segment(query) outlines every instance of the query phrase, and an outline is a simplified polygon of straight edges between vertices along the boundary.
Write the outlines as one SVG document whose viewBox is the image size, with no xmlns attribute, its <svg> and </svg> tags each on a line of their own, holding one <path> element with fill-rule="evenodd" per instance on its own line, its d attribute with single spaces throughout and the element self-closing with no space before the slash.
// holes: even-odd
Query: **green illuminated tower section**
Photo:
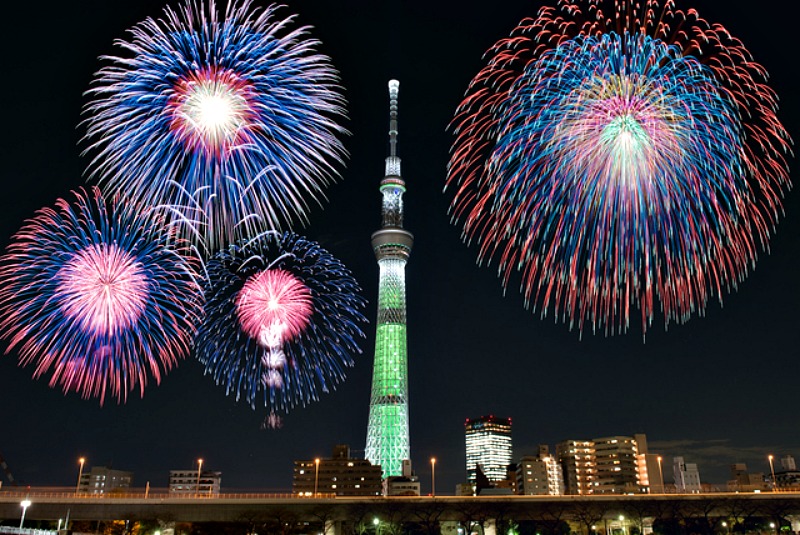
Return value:
<svg viewBox="0 0 800 535">
<path fill-rule="evenodd" d="M 397 134 L 397 101 L 399 82 L 393 79 L 389 83 L 390 107 L 390 154 L 387 158 L 385 176 L 380 185 L 382 197 L 382 228 L 372 234 L 372 245 L 379 267 L 379 286 L 375 353 L 372 386 L 365 457 L 373 464 L 381 464 L 384 477 L 402 475 L 402 462 L 410 457 L 407 373 L 406 307 L 405 268 L 413 243 L 413 235 L 403 228 L 403 195 L 405 191 L 405 184 L 401 177 L 400 158 L 396 156 Z"/>
</svg>

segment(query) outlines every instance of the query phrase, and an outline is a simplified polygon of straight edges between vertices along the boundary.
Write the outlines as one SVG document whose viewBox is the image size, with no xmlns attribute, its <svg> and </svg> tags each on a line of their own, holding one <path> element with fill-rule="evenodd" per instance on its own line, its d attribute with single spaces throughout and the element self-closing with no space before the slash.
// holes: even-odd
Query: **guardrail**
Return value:
<svg viewBox="0 0 800 535">
<path fill-rule="evenodd" d="M 8 489 L 0 490 L 0 498 L 55 498 L 62 499 L 66 498 L 87 499 L 150 499 L 154 500 L 165 499 L 196 499 L 200 500 L 249 499 L 303 499 L 336 498 L 335 493 L 318 493 L 314 495 L 305 495 L 289 493 L 276 493 L 232 492 L 209 494 L 183 493 L 159 491 L 149 492 L 145 491 L 127 492 L 91 493 L 60 490 L 44 488 L 30 488 L 26 490 Z"/>
<path fill-rule="evenodd" d="M 56 535 L 59 533 L 54 530 L 47 530 L 37 529 L 21 528 L 5 526 L 0 526 L 0 534 L 7 534 L 30 535 Z"/>
</svg>

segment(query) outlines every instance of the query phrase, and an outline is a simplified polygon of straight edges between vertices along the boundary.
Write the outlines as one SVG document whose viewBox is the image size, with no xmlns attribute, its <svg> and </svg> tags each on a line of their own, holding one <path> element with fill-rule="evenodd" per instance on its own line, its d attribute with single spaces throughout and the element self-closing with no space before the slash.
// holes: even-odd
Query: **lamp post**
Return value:
<svg viewBox="0 0 800 535">
<path fill-rule="evenodd" d="M 430 459 L 431 467 L 431 473 L 432 489 L 431 496 L 435 498 L 435 469 L 436 459 L 437 458 L 433 457 Z"/>
<path fill-rule="evenodd" d="M 774 457 L 771 453 L 768 457 L 770 468 L 772 480 L 772 490 L 776 492 L 777 485 L 777 481 L 776 483 L 774 468 L 773 461 Z"/>
<path fill-rule="evenodd" d="M 27 509 L 31 504 L 30 500 L 26 498 L 26 499 L 21 502 L 20 504 L 22 508 L 22 511 L 20 524 L 19 529 L 21 530 L 23 529 L 24 521 Z"/>
<path fill-rule="evenodd" d="M 315 475 L 314 492 L 314 496 L 316 499 L 318 492 L 319 470 L 320 462 L 320 458 L 315 458 L 314 463 L 315 461 Z"/>
<path fill-rule="evenodd" d="M 665 493 L 664 492 L 664 483 L 663 479 L 662 462 L 662 457 L 658 455 L 657 459 L 659 471 L 661 494 Z"/>
<path fill-rule="evenodd" d="M 625 518 L 623 515 L 619 515 L 619 519 L 623 535 L 626 535 L 625 525 L 624 522 Z"/>
<path fill-rule="evenodd" d="M 76 486 L 76 495 L 79 493 L 81 480 L 82 478 L 82 474 L 85 462 L 85 458 L 81 457 L 80 459 L 79 457 L 79 472 L 77 481 Z"/>
<path fill-rule="evenodd" d="M 196 483 L 196 495 L 199 496 L 200 494 L 200 485 L 201 471 L 203 462 L 203 458 L 198 458 L 197 462 L 198 464 L 197 476 Z"/>
</svg>

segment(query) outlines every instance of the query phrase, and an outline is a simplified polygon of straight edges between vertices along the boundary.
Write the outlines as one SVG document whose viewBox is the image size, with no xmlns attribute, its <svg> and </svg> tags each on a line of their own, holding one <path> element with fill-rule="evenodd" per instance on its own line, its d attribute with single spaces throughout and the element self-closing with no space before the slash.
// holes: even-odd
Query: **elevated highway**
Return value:
<svg viewBox="0 0 800 535">
<path fill-rule="evenodd" d="M 221 494 L 217 496 L 176 496 L 163 493 L 139 493 L 106 495 L 77 495 L 74 491 L 46 489 L 0 490 L 0 518 L 8 523 L 20 519 L 22 499 L 31 501 L 26 513 L 26 525 L 68 518 L 74 521 L 114 521 L 176 523 L 234 522 L 255 525 L 290 523 L 308 523 L 329 526 L 329 533 L 345 533 L 351 530 L 347 527 L 374 521 L 430 525 L 445 522 L 496 524 L 530 522 L 543 526 L 569 524 L 572 531 L 592 535 L 634 532 L 633 527 L 644 533 L 659 522 L 691 522 L 699 527 L 694 532 L 727 533 L 719 526 L 751 525 L 776 533 L 800 532 L 800 492 L 729 493 L 680 495 L 672 494 L 583 496 L 391 497 L 346 497 L 324 496 L 298 498 L 287 494 Z"/>
</svg>

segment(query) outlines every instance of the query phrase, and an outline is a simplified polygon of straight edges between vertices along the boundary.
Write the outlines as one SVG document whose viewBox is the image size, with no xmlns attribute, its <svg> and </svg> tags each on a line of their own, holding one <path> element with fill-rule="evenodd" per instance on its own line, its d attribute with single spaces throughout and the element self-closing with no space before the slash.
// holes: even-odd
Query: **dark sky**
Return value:
<svg viewBox="0 0 800 535">
<path fill-rule="evenodd" d="M 406 185 L 406 226 L 417 238 L 407 270 L 411 439 L 412 457 L 426 493 L 430 490 L 430 456 L 437 456 L 437 489 L 448 494 L 465 476 L 463 425 L 466 418 L 490 413 L 513 417 L 515 457 L 536 452 L 536 446 L 566 439 L 647 433 L 652 451 L 698 463 L 704 481 L 725 482 L 729 463 L 746 461 L 753 471 L 768 471 L 767 454 L 800 456 L 797 373 L 800 339 L 799 304 L 800 208 L 796 191 L 785 199 L 785 213 L 767 252 L 737 292 L 725 296 L 724 308 L 712 302 L 704 315 L 665 330 L 658 320 L 643 343 L 638 325 L 622 336 L 583 335 L 526 311 L 514 287 L 505 295 L 492 269 L 475 266 L 476 249 L 465 247 L 447 215 L 448 198 L 442 194 L 451 135 L 444 130 L 472 76 L 480 69 L 482 53 L 526 16 L 533 16 L 545 0 L 359 2 L 355 0 L 294 0 L 284 13 L 297 12 L 339 69 L 349 103 L 351 135 L 345 142 L 351 156 L 342 181 L 328 189 L 329 203 L 311 212 L 311 226 L 301 232 L 318 241 L 349 266 L 364 288 L 371 322 L 376 312 L 377 267 L 368 240 L 381 221 L 378 189 L 387 147 L 387 80 L 400 79 L 400 153 Z M 201 456 L 207 468 L 223 471 L 223 487 L 290 489 L 292 460 L 328 455 L 333 444 L 346 443 L 363 452 L 366 432 L 374 335 L 372 323 L 361 355 L 344 384 L 318 402 L 290 413 L 281 430 L 260 430 L 264 414 L 226 397 L 194 360 L 185 361 L 158 385 L 121 406 L 85 401 L 31 379 L 32 369 L 18 369 L 14 355 L 0 357 L 0 449 L 17 479 L 33 485 L 74 485 L 81 455 L 89 464 L 134 470 L 136 485 L 166 486 L 168 470 L 192 467 Z M 33 212 L 83 184 L 86 159 L 80 157 L 80 109 L 100 55 L 117 52 L 111 42 L 147 16 L 159 16 L 165 3 L 149 0 L 46 2 L 14 2 L 5 8 L 2 98 L 6 128 L 0 130 L 3 150 L 0 243 L 4 244 Z M 779 116 L 795 139 L 800 139 L 800 86 L 796 66 L 796 27 L 779 7 L 736 0 L 686 0 L 679 7 L 696 7 L 704 18 L 721 23 L 742 40 L 771 74 L 770 84 L 782 98 Z"/>
</svg>

